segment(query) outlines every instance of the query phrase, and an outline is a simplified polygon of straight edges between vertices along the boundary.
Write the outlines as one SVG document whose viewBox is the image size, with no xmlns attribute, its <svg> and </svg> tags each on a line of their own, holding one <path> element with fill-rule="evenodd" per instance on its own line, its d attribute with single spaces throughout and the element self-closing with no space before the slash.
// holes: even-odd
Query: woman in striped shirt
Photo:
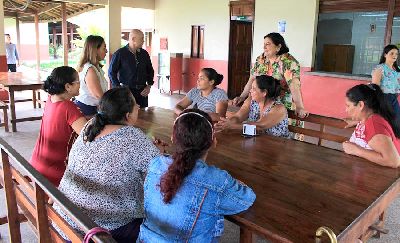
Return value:
<svg viewBox="0 0 400 243">
<path fill-rule="evenodd" d="M 187 94 L 175 107 L 175 113 L 179 115 L 188 107 L 193 104 L 193 107 L 201 110 L 209 114 L 213 121 L 218 121 L 221 117 L 225 117 L 228 105 L 228 97 L 225 91 L 215 86 L 219 85 L 223 79 L 223 75 L 218 73 L 212 68 L 204 68 L 199 72 L 197 83 L 197 87 L 191 89 Z"/>
</svg>

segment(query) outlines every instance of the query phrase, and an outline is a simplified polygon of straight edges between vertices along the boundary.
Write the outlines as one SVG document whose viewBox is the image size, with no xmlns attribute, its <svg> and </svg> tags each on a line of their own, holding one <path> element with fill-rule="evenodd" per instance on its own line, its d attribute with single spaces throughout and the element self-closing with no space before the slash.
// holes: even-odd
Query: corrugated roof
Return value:
<svg viewBox="0 0 400 243">
<path fill-rule="evenodd" d="M 23 8 L 27 4 L 28 0 L 3 0 L 4 8 L 4 13 L 5 17 L 14 17 L 18 16 L 21 22 L 34 22 L 34 17 L 35 13 L 39 13 L 39 22 L 46 22 L 61 21 L 61 5 L 62 1 L 38 0 L 31 0 L 26 9 L 22 11 L 21 10 L 17 10 L 14 8 Z M 104 7 L 105 6 L 99 5 L 76 3 L 71 3 L 67 2 L 66 5 L 67 18 L 72 17 L 85 12 L 95 9 Z"/>
</svg>

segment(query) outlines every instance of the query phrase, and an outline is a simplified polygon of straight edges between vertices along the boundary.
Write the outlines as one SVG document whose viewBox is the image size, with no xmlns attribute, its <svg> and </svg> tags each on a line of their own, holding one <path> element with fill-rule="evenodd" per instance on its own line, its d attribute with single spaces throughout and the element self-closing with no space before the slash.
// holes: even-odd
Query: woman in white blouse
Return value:
<svg viewBox="0 0 400 243">
<path fill-rule="evenodd" d="M 84 49 L 77 68 L 79 73 L 80 85 L 79 96 L 76 96 L 75 103 L 80 109 L 83 114 L 88 118 L 94 116 L 97 112 L 97 108 L 100 98 L 103 96 L 104 92 L 108 90 L 108 83 L 104 76 L 104 72 L 100 63 L 100 61 L 104 59 L 107 53 L 106 45 L 103 37 L 99 36 L 91 35 L 85 40 Z"/>
</svg>

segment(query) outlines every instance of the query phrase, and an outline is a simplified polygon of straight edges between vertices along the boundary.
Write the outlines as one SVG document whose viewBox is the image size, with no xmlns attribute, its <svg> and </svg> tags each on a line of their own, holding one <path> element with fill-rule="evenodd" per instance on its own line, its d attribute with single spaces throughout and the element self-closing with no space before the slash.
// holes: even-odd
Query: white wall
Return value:
<svg viewBox="0 0 400 243">
<path fill-rule="evenodd" d="M 199 1 L 177 0 L 155 0 L 155 34 L 153 39 L 152 54 L 155 55 L 159 50 L 159 38 L 168 37 L 168 47 L 170 52 L 175 52 L 182 53 L 186 56 L 190 56 L 191 42 L 191 25 L 205 25 L 204 38 L 204 59 L 211 60 L 228 60 L 229 42 L 229 0 L 207 0 Z"/>
<path fill-rule="evenodd" d="M 292 55 L 299 61 L 302 67 L 309 67 L 313 66 L 313 54 L 315 46 L 315 35 L 318 16 L 319 0 L 281 0 L 277 1 L 255 0 L 255 15 L 253 43 L 253 49 L 252 62 L 255 62 L 256 57 L 263 52 L 263 37 L 270 32 L 278 32 L 278 22 L 282 20 L 286 20 L 286 31 L 283 35 Z"/>
<path fill-rule="evenodd" d="M 2 56 L 6 55 L 5 47 L 4 30 L 4 22 L 3 20 L 0 24 L 0 38 L 3 38 L 3 40 L 0 40 L 0 56 Z M 0 19 L 4 19 L 3 2 L 4 1 L 0 1 Z"/>
<path fill-rule="evenodd" d="M 154 28 L 154 10 L 137 8 L 126 7 L 122 7 L 121 18 L 121 27 L 123 30 L 134 29 L 153 30 Z"/>
<path fill-rule="evenodd" d="M 5 56 L 6 54 L 6 45 L 4 37 L 4 23 L 0 23 L 0 56 Z M 4 19 L 3 2 L 2 0 L 0 3 L 0 19 Z"/>
<path fill-rule="evenodd" d="M 21 44 L 35 44 L 36 37 L 35 32 L 35 24 L 33 23 L 24 23 L 20 22 L 20 40 Z M 4 19 L 5 27 L 5 33 L 10 34 L 11 36 L 12 42 L 16 44 L 17 42 L 16 24 L 16 20 L 13 18 L 6 18 Z M 49 43 L 48 23 L 39 23 L 39 41 L 40 45 L 48 45 Z"/>
</svg>

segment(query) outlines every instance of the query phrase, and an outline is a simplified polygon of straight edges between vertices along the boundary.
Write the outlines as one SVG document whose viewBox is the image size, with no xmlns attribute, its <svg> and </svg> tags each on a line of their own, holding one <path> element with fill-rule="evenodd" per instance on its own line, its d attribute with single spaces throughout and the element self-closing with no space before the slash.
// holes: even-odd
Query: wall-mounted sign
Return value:
<svg viewBox="0 0 400 243">
<path fill-rule="evenodd" d="M 164 38 L 160 38 L 160 50 L 168 50 L 168 40 L 165 36 Z"/>
<path fill-rule="evenodd" d="M 285 33 L 286 27 L 286 20 L 282 20 L 278 22 L 278 32 L 283 33 Z"/>
</svg>

